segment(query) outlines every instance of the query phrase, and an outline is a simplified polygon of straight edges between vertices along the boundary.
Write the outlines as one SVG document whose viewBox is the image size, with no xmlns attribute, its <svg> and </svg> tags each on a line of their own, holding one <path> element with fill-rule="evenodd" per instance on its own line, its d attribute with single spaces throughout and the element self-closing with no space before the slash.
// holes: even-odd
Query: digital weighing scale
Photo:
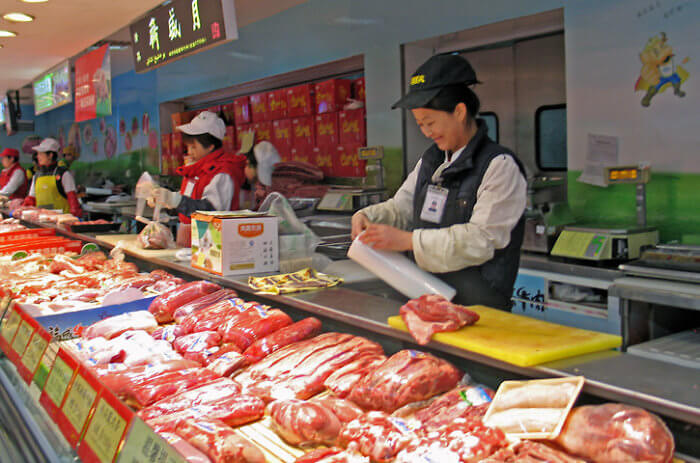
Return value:
<svg viewBox="0 0 700 463">
<path fill-rule="evenodd" d="M 317 211 L 342 212 L 354 212 L 367 206 L 381 202 L 383 200 L 384 190 L 342 189 L 330 189 L 323 197 L 317 205 L 316 208 Z"/>
</svg>

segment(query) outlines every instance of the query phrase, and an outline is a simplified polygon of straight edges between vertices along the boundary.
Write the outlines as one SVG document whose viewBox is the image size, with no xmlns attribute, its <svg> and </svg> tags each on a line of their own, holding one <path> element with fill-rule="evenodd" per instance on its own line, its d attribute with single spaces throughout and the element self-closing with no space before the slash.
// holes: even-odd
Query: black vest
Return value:
<svg viewBox="0 0 700 463">
<path fill-rule="evenodd" d="M 504 154 L 513 157 L 524 177 L 526 175 L 522 164 L 513 152 L 493 142 L 487 135 L 487 129 L 483 121 L 478 120 L 478 131 L 456 161 L 443 171 L 441 186 L 449 190 L 441 222 L 437 223 L 423 221 L 420 217 L 428 188 L 432 183 L 432 175 L 445 159 L 444 153 L 434 144 L 423 154 L 414 196 L 414 205 L 413 228 L 442 228 L 469 222 L 477 199 L 477 192 L 490 162 L 496 157 Z M 511 233 L 510 242 L 504 249 L 496 250 L 493 258 L 482 265 L 435 275 L 458 290 L 454 302 L 466 305 L 482 305 L 509 310 L 512 304 L 511 299 L 514 284 L 519 266 L 520 252 L 524 234 L 524 216 L 522 216 Z"/>
</svg>

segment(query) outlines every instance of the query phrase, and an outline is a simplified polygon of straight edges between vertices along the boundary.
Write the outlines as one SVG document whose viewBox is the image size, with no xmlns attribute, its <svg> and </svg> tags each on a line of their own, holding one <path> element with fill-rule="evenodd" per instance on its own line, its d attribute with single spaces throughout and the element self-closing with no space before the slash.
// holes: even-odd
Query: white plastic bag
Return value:
<svg viewBox="0 0 700 463">
<path fill-rule="evenodd" d="M 320 238 L 304 223 L 297 217 L 292 207 L 284 196 L 276 191 L 268 195 L 260 206 L 259 212 L 266 212 L 280 219 L 278 226 L 280 235 L 303 235 L 305 239 L 305 252 L 299 252 L 299 244 L 297 240 L 291 237 L 290 239 L 280 240 L 280 259 L 287 257 L 292 258 L 311 257 L 315 249 L 321 242 Z M 289 243 L 289 247 L 283 248 L 284 243 Z"/>
</svg>

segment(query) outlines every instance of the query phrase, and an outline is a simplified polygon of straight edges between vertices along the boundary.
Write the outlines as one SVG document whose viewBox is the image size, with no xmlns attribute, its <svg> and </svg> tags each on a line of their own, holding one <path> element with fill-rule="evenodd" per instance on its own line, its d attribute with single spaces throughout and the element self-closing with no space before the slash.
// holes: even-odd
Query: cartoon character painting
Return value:
<svg viewBox="0 0 700 463">
<path fill-rule="evenodd" d="M 650 38 L 640 54 L 640 59 L 642 63 L 640 74 L 635 86 L 635 91 L 647 91 L 640 103 L 645 107 L 649 107 L 654 96 L 664 91 L 671 86 L 675 95 L 682 98 L 686 93 L 680 88 L 690 74 L 680 65 L 674 63 L 675 57 L 673 49 L 667 40 L 666 34 L 662 32 Z M 686 57 L 681 64 L 687 63 L 690 59 Z"/>
</svg>

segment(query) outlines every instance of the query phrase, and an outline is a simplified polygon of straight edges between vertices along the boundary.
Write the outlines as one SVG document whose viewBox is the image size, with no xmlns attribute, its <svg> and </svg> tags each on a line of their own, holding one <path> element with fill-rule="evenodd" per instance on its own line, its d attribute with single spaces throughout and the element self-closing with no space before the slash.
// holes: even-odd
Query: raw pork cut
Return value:
<svg viewBox="0 0 700 463">
<path fill-rule="evenodd" d="M 129 312 L 101 320 L 91 325 L 84 330 L 83 337 L 90 339 L 98 337 L 102 337 L 109 339 L 116 337 L 129 330 L 142 330 L 150 332 L 154 331 L 158 325 L 157 321 L 149 311 L 141 311 Z"/>
<path fill-rule="evenodd" d="M 211 460 L 206 455 L 195 448 L 187 442 L 175 434 L 162 432 L 160 436 L 168 442 L 168 444 L 177 450 L 187 463 L 211 463 Z"/>
<path fill-rule="evenodd" d="M 345 425 L 342 429 L 338 439 L 339 445 L 351 451 L 356 451 L 368 457 L 374 462 L 382 463 L 392 461 L 402 449 L 406 447 L 411 441 L 417 438 L 416 434 L 400 419 L 391 417 L 383 412 L 373 411 L 365 414 Z"/>
<path fill-rule="evenodd" d="M 356 383 L 386 361 L 387 357 L 383 355 L 367 355 L 337 370 L 328 377 L 323 384 L 338 397 L 345 398 L 350 392 Z"/>
<path fill-rule="evenodd" d="M 173 315 L 175 322 L 179 324 L 190 314 L 206 308 L 222 300 L 237 297 L 237 293 L 230 289 L 221 289 L 212 293 L 205 295 L 194 300 L 177 308 Z"/>
<path fill-rule="evenodd" d="M 199 366 L 195 361 L 184 360 L 174 360 L 153 364 L 141 365 L 129 367 L 122 364 L 110 364 L 100 367 L 96 367 L 93 371 L 100 380 L 100 382 L 118 396 L 124 396 L 130 386 L 137 385 L 154 377 L 167 372 L 195 368 Z"/>
<path fill-rule="evenodd" d="M 325 444 L 330 445 L 334 444 L 342 426 L 340 421 L 333 411 L 315 402 L 292 399 L 276 401 L 269 404 L 268 409 L 272 421 L 273 429 L 289 444 L 295 446 L 304 446 Z"/>
<path fill-rule="evenodd" d="M 222 376 L 229 376 L 239 369 L 244 367 L 247 361 L 236 346 L 232 344 L 223 346 L 210 355 L 205 361 L 206 368 Z M 214 350 L 215 348 L 210 349 Z"/>
<path fill-rule="evenodd" d="M 569 415 L 561 432 L 556 441 L 568 453 L 601 463 L 645 462 L 652 463 L 664 463 L 672 461 L 675 447 L 673 437 L 664 423 L 656 416 L 640 408 L 620 404 L 611 403 L 595 406 L 585 406 L 574 408 Z"/>
<path fill-rule="evenodd" d="M 195 447 L 209 456 L 213 463 L 265 463 L 266 459 L 262 452 L 252 443 L 236 434 L 232 429 L 221 422 L 216 420 L 184 420 L 178 426 L 176 433 Z"/>
<path fill-rule="evenodd" d="M 400 314 L 409 331 L 419 344 L 423 345 L 428 343 L 435 332 L 454 331 L 464 326 L 476 323 L 480 318 L 478 314 L 461 305 L 454 304 L 442 296 L 438 295 L 424 295 L 419 298 L 408 301 L 405 305 L 400 308 Z"/>
<path fill-rule="evenodd" d="M 329 396 L 312 398 L 312 402 L 316 403 L 332 411 L 338 418 L 343 425 L 357 418 L 365 412 L 350 401 L 327 395 Z"/>
<path fill-rule="evenodd" d="M 173 343 L 174 349 L 188 359 L 196 361 L 200 363 L 204 363 L 205 359 L 209 356 L 207 350 L 220 344 L 221 338 L 216 331 L 208 331 L 206 332 L 194 333 L 178 337 Z"/>
<path fill-rule="evenodd" d="M 157 432 L 175 432 L 180 422 L 186 419 L 213 419 L 218 420 L 231 427 L 240 426 L 258 420 L 264 415 L 265 403 L 260 399 L 252 396 L 242 395 L 237 395 L 222 399 L 213 403 L 197 405 L 170 414 L 151 417 L 146 422 Z"/>
<path fill-rule="evenodd" d="M 207 281 L 198 281 L 185 284 L 174 289 L 155 298 L 149 306 L 149 312 L 151 312 L 159 323 L 166 323 L 172 321 L 175 310 L 179 307 L 207 294 L 212 293 L 222 288 L 218 285 Z"/>
<path fill-rule="evenodd" d="M 321 330 L 321 323 L 317 318 L 309 317 L 285 327 L 256 341 L 244 351 L 244 355 L 250 364 L 255 363 L 259 361 L 268 355 L 290 344 L 311 338 L 319 334 Z"/>
<path fill-rule="evenodd" d="M 168 342 L 173 343 L 176 339 L 184 334 L 181 325 L 168 325 L 156 329 L 152 334 L 152 337 L 156 340 L 164 340 Z"/>
<path fill-rule="evenodd" d="M 364 408 L 370 410 L 380 410 L 390 413 L 407 404 L 427 399 L 455 387 L 460 379 L 460 371 L 449 363 L 426 353 L 410 350 L 404 350 L 395 354 L 367 376 L 356 383 L 347 398 Z"/>
<path fill-rule="evenodd" d="M 230 342 L 236 344 L 242 351 L 248 348 L 253 342 L 270 334 L 284 327 L 292 324 L 291 318 L 285 313 L 278 309 L 266 310 L 259 308 L 252 308 L 230 319 L 222 326 L 217 330 L 221 335 L 224 342 Z"/>
<path fill-rule="evenodd" d="M 209 370 L 201 368 L 191 368 L 189 369 L 166 372 L 143 381 L 138 384 L 130 384 L 126 386 L 125 395 L 128 403 L 136 408 L 140 409 L 153 404 L 159 400 L 209 382 L 219 377 L 215 373 Z"/>
<path fill-rule="evenodd" d="M 571 456 L 542 442 L 524 440 L 510 448 L 505 448 L 501 449 L 487 458 L 480 461 L 480 463 L 586 463 L 585 461 Z"/>
<path fill-rule="evenodd" d="M 298 458 L 294 463 L 369 463 L 369 458 L 359 455 L 351 453 L 339 448 L 333 447 L 329 448 L 320 448 L 312 451 Z"/>
<path fill-rule="evenodd" d="M 253 303 L 249 303 L 239 298 L 228 298 L 220 301 L 214 304 L 192 313 L 182 319 L 181 325 L 186 333 L 205 331 L 215 331 L 224 323 L 231 318 L 253 307 L 262 307 Z"/>
</svg>

